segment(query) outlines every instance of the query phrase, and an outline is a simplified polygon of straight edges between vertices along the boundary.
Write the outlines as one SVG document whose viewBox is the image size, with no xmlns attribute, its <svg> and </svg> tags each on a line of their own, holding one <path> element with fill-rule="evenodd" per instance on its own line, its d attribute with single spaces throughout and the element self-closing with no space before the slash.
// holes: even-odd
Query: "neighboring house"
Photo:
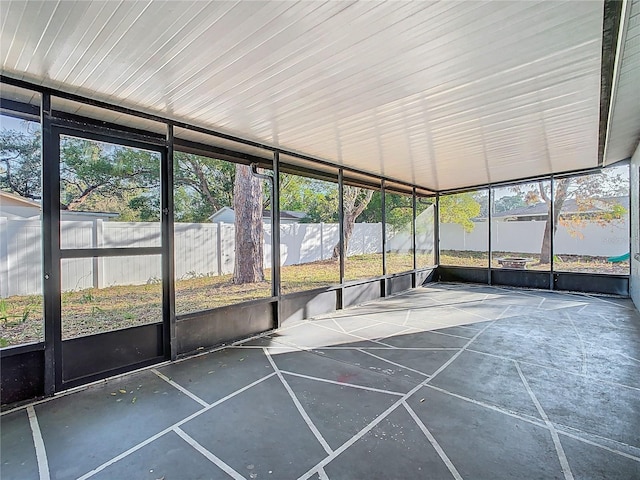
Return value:
<svg viewBox="0 0 640 480">
<path fill-rule="evenodd" d="M 592 215 L 610 210 L 612 206 L 617 205 L 623 206 L 627 212 L 624 216 L 628 215 L 629 199 L 628 195 L 618 197 L 610 197 L 594 200 L 587 206 L 579 206 L 575 199 L 569 199 L 564 202 L 561 212 L 561 217 L 581 217 L 587 219 Z M 529 206 L 513 209 L 503 212 L 496 212 L 492 214 L 492 219 L 499 221 L 546 221 L 548 213 L 548 207 L 546 203 L 541 202 Z M 485 221 L 487 218 L 478 218 L 473 221 Z"/>
<path fill-rule="evenodd" d="M 235 223 L 235 213 L 233 209 L 225 206 L 207 218 L 213 223 L 226 223 L 231 224 Z M 280 224 L 290 224 L 299 223 L 306 217 L 305 213 L 301 212 L 281 210 L 280 215 Z M 271 218 L 271 211 L 264 209 L 263 212 L 263 221 L 270 224 Z"/>
<path fill-rule="evenodd" d="M 0 216 L 12 219 L 36 219 L 40 217 L 41 206 L 38 202 L 10 193 L 4 191 L 0 191 Z"/>
<path fill-rule="evenodd" d="M 41 204 L 35 201 L 9 192 L 0 191 L 0 217 L 12 219 L 36 219 L 40 218 L 41 210 Z M 118 216 L 118 213 L 100 212 L 90 212 L 78 211 L 60 210 L 61 220 L 65 220 L 92 221 L 97 219 L 101 219 L 107 221 Z"/>
</svg>

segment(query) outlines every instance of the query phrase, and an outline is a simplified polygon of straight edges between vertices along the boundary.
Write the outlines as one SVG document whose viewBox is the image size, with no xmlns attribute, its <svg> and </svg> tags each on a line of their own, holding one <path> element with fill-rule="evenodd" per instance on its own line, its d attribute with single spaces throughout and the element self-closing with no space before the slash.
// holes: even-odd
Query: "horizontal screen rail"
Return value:
<svg viewBox="0 0 640 480">
<path fill-rule="evenodd" d="M 62 249 L 60 252 L 60 258 L 81 258 L 104 257 L 135 256 L 162 255 L 163 251 L 163 247 L 127 247 L 123 248 L 95 248 L 73 249 Z"/>
</svg>

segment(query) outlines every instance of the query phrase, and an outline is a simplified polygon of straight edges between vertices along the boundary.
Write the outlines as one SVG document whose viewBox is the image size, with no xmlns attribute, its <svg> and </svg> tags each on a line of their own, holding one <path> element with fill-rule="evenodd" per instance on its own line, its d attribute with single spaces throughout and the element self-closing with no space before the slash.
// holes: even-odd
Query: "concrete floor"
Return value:
<svg viewBox="0 0 640 480">
<path fill-rule="evenodd" d="M 274 334 L 231 348 L 127 376 L 1 416 L 1 473 L 3 479 L 237 479 L 562 479 L 640 479 L 640 316 L 628 300 L 579 295 L 450 284 L 433 284 L 396 297 L 287 326 Z"/>
</svg>

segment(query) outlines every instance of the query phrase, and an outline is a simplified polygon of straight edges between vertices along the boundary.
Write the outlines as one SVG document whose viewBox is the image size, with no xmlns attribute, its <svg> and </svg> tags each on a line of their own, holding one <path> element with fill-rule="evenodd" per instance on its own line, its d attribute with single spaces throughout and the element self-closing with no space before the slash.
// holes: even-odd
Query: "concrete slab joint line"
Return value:
<svg viewBox="0 0 640 480">
<path fill-rule="evenodd" d="M 504 318 L 503 317 L 509 309 L 510 309 L 511 305 L 508 305 L 500 314 L 497 318 L 498 319 Z"/>
<path fill-rule="evenodd" d="M 319 478 L 319 480 L 330 480 L 328 476 L 323 468 L 320 468 L 318 472 Z"/>
<path fill-rule="evenodd" d="M 297 377 L 315 381 L 323 383 L 333 384 L 352 388 L 381 393 L 398 396 L 403 396 L 403 393 L 386 390 L 370 387 L 354 384 L 326 379 L 297 373 L 284 370 L 279 370 L 284 374 Z"/>
<path fill-rule="evenodd" d="M 406 325 L 409 319 L 411 313 L 411 309 L 408 309 L 406 315 L 405 319 L 403 323 L 403 326 L 407 326 Z"/>
<path fill-rule="evenodd" d="M 431 444 L 439 456 L 448 468 L 455 480 L 463 480 L 463 478 L 437 441 L 433 435 L 424 424 L 412 408 L 405 402 L 402 404 L 407 411 Z"/>
<path fill-rule="evenodd" d="M 38 467 L 40 480 L 50 480 L 50 474 L 47 457 L 45 446 L 35 411 L 34 407 L 30 404 L 27 408 L 29 422 L 32 432 Z"/>
<path fill-rule="evenodd" d="M 332 318 L 332 322 L 344 333 L 348 333 L 336 320 Z"/>
<path fill-rule="evenodd" d="M 582 337 L 570 313 L 567 312 L 567 317 L 572 326 L 573 329 L 579 341 L 580 348 L 581 354 L 581 374 L 586 375 L 587 373 L 587 354 L 584 342 Z"/>
<path fill-rule="evenodd" d="M 547 428 L 546 424 L 545 424 L 535 417 L 531 417 L 525 414 L 521 414 L 493 405 L 483 402 L 461 395 L 449 391 L 432 385 L 424 385 L 428 388 L 441 393 L 479 406 L 529 423 L 542 428 Z"/>
<path fill-rule="evenodd" d="M 184 440 L 196 450 L 221 469 L 235 480 L 246 480 L 244 476 L 243 476 L 208 450 L 206 449 L 194 439 L 183 431 L 180 427 L 175 427 L 173 430 Z"/>
<path fill-rule="evenodd" d="M 347 332 L 348 331 L 343 332 L 345 333 L 353 336 L 354 333 L 359 331 L 373 327 L 379 326 L 385 324 L 385 322 L 377 322 L 371 324 L 360 327 Z M 334 323 L 336 323 L 335 321 L 334 319 Z M 331 327 L 327 327 L 325 328 L 329 328 Z"/>
<path fill-rule="evenodd" d="M 525 414 L 510 411 L 503 408 L 460 395 L 432 385 L 428 384 L 424 386 L 441 393 L 479 406 L 523 421 L 548 430 L 548 425 L 536 417 L 531 417 Z M 554 426 L 559 434 L 602 449 L 635 461 L 640 463 L 640 457 L 615 449 L 594 441 L 583 438 L 587 434 L 583 431 L 562 425 L 556 424 Z M 603 438 L 603 439 L 614 443 L 622 448 L 631 449 L 636 452 L 638 449 L 629 445 Z M 573 430 L 578 433 L 572 433 L 568 430 Z"/>
<path fill-rule="evenodd" d="M 151 369 L 152 372 L 160 378 L 171 385 L 175 388 L 203 406 L 208 408 L 209 404 L 201 399 L 199 397 L 180 385 L 167 377 L 156 369 Z"/>
<path fill-rule="evenodd" d="M 614 449 L 602 444 L 590 440 L 581 436 L 567 431 L 572 428 L 555 424 L 555 426 L 559 434 L 568 437 L 586 444 L 591 445 L 634 461 L 640 463 L 640 456 L 633 455 L 619 450 Z M 638 449 L 629 445 L 613 441 L 614 443 L 618 444 L 622 447 L 633 449 L 633 451 L 638 451 Z M 584 435 L 586 433 L 579 430 L 575 430 Z M 606 440 L 610 441 L 612 440 L 608 439 Z"/>
<path fill-rule="evenodd" d="M 355 349 L 362 353 L 387 363 L 409 371 L 411 371 L 425 377 L 429 377 L 429 375 L 416 369 L 410 368 L 382 357 L 369 352 L 362 349 Z"/>
<path fill-rule="evenodd" d="M 632 389 L 640 392 L 640 387 L 636 387 L 616 382 L 605 380 L 598 378 L 590 377 L 585 374 L 562 370 L 556 367 L 536 363 L 528 361 L 518 360 L 519 363 L 536 367 L 552 370 L 573 376 L 585 378 L 589 378 L 595 382 L 610 385 Z M 500 355 L 493 354 L 473 349 L 468 349 L 469 352 L 496 358 L 508 361 L 512 361 L 511 358 Z"/>
<path fill-rule="evenodd" d="M 115 457 L 82 476 L 77 480 L 86 480 L 119 461 L 125 458 L 161 437 L 188 422 L 217 406 L 276 375 L 277 373 L 273 372 L 243 387 L 215 402 L 199 410 L 170 426 L 141 442 Z"/>
<path fill-rule="evenodd" d="M 284 377 L 282 373 L 273 360 L 266 347 L 263 351 L 274 370 L 299 412 L 311 431 L 327 453 L 331 454 L 333 451 L 302 406 L 297 397 Z"/>
<path fill-rule="evenodd" d="M 566 480 L 574 480 L 567 458 L 554 425 L 552 424 L 525 377 L 517 361 L 513 360 L 514 364 L 523 383 L 536 408 L 547 426 L 551 435 L 559 460 L 564 476 Z"/>
<path fill-rule="evenodd" d="M 387 344 L 378 340 L 371 339 L 357 335 L 354 335 L 352 330 L 351 334 L 350 332 L 345 334 L 360 340 L 366 340 L 386 347 L 393 348 L 398 348 L 392 345 L 388 344 Z M 318 327 L 335 332 L 339 333 L 343 333 L 338 330 L 329 327 L 325 325 L 317 324 L 313 324 Z M 365 328 L 369 328 L 367 327 L 362 327 Z"/>
<path fill-rule="evenodd" d="M 418 391 L 425 386 L 450 365 L 474 340 L 496 322 L 492 321 L 481 330 L 473 337 L 457 352 L 439 368 L 436 371 L 433 375 L 417 385 L 405 394 L 398 400 L 350 439 L 300 477 L 298 480 L 306 480 L 318 472 L 350 447 L 391 414 L 409 398 Z"/>
<path fill-rule="evenodd" d="M 286 336 L 280 339 L 276 336 L 256 345 L 237 345 L 237 342 L 222 349 L 229 351 L 244 348 L 262 349 L 265 357 L 260 356 L 263 370 L 259 374 L 271 373 L 259 379 L 235 391 L 211 404 L 170 378 L 168 373 L 157 365 L 149 369 L 156 376 L 192 400 L 198 403 L 202 409 L 193 403 L 189 412 L 199 408 L 193 413 L 186 412 L 176 418 L 189 414 L 180 420 L 171 419 L 176 423 L 152 435 L 155 430 L 148 431 L 149 436 L 141 441 L 124 452 L 118 454 L 118 450 L 113 451 L 108 456 L 117 455 L 110 459 L 105 456 L 96 461 L 105 462 L 78 479 L 86 480 L 100 473 L 99 476 L 113 474 L 112 466 L 153 443 L 150 448 L 155 448 L 169 437 L 182 444 L 185 452 L 195 458 L 212 471 L 219 468 L 233 479 L 246 478 L 224 461 L 230 460 L 215 447 L 205 444 L 188 434 L 187 423 L 208 411 L 272 377 L 277 376 L 280 381 L 273 384 L 281 395 L 286 391 L 304 421 L 324 450 L 324 455 L 320 449 L 316 457 L 302 468 L 310 468 L 298 480 L 316 478 L 320 480 L 328 479 L 327 471 L 333 475 L 333 468 L 340 469 L 344 465 L 345 457 L 351 458 L 372 435 L 396 415 L 402 415 L 407 425 L 420 437 L 424 435 L 426 448 L 430 443 L 438 457 L 433 457 L 446 477 L 445 466 L 453 478 L 462 479 L 460 472 L 467 472 L 466 460 L 462 457 L 458 458 L 450 452 L 457 465 L 449 457 L 445 449 L 451 448 L 447 442 L 449 438 L 434 425 L 429 417 L 420 418 L 418 414 L 423 416 L 422 404 L 413 403 L 417 395 L 423 395 L 426 389 L 448 396 L 452 402 L 463 401 L 502 415 L 510 422 L 521 421 L 538 428 L 545 439 L 551 467 L 555 469 L 558 476 L 561 470 L 565 480 L 580 478 L 584 475 L 584 466 L 576 455 L 576 445 L 583 445 L 579 451 L 587 454 L 593 450 L 600 450 L 600 453 L 595 452 L 594 459 L 603 454 L 603 459 L 612 458 L 611 464 L 607 467 L 612 474 L 617 461 L 630 470 L 629 478 L 636 478 L 632 472 L 638 472 L 635 466 L 627 467 L 631 461 L 640 466 L 640 449 L 635 443 L 633 432 L 621 431 L 618 437 L 612 429 L 591 428 L 589 423 L 575 423 L 569 420 L 563 421 L 561 416 L 557 417 L 552 403 L 547 407 L 546 384 L 541 382 L 537 372 L 541 371 L 554 378 L 554 382 L 558 382 L 560 378 L 577 382 L 587 379 L 596 390 L 603 385 L 622 387 L 631 391 L 630 398 L 640 390 L 640 385 L 632 386 L 620 382 L 635 384 L 633 374 L 637 369 L 639 361 L 633 350 L 617 351 L 618 344 L 602 345 L 603 350 L 612 362 L 617 355 L 617 361 L 623 364 L 622 358 L 626 359 L 625 372 L 632 372 L 631 376 L 601 376 L 597 368 L 587 368 L 595 365 L 589 355 L 593 341 L 584 325 L 590 325 L 590 319 L 611 333 L 615 330 L 617 335 L 626 335 L 627 330 L 631 334 L 628 340 L 633 340 L 632 344 L 636 345 L 633 335 L 637 330 L 639 317 L 635 314 L 629 314 L 629 309 L 623 304 L 582 295 L 558 294 L 549 297 L 547 304 L 544 296 L 509 290 L 513 295 L 513 304 L 508 304 L 500 297 L 500 306 L 491 305 L 492 299 L 483 292 L 473 292 L 474 298 L 481 299 L 484 293 L 484 299 L 466 303 L 462 294 L 458 305 L 468 304 L 470 308 L 479 308 L 482 314 L 495 319 L 480 324 L 474 319 L 470 319 L 468 327 L 456 326 L 456 329 L 430 332 L 427 338 L 439 347 L 443 345 L 455 345 L 455 348 L 415 347 L 412 339 L 423 337 L 408 335 L 409 341 L 387 340 L 391 343 L 381 342 L 378 335 L 375 340 L 365 337 L 373 335 L 370 331 L 360 336 L 353 333 L 362 329 L 371 328 L 371 324 L 351 331 L 351 327 L 361 326 L 361 319 L 353 322 L 346 317 L 345 321 L 333 319 L 324 325 L 306 321 L 280 330 L 292 330 L 296 328 L 309 329 L 305 332 L 298 332 L 288 342 Z M 313 405 L 305 405 L 301 392 L 296 389 L 297 378 L 318 382 L 330 388 L 329 384 L 337 385 L 345 389 L 359 389 L 361 395 L 366 391 L 395 396 L 388 399 L 386 404 L 389 408 L 381 413 L 379 409 L 365 420 L 370 422 L 363 427 L 364 422 L 355 429 L 341 438 L 341 443 L 329 445 L 309 414 L 313 415 Z M 408 392 L 403 388 L 399 391 L 394 391 L 396 387 L 390 386 L 391 390 L 385 390 L 391 383 L 382 385 L 378 388 L 333 380 L 329 378 L 321 378 L 312 375 L 325 375 L 323 370 L 306 375 L 295 371 L 298 364 L 294 363 L 290 371 L 282 358 L 292 358 L 288 355 L 276 356 L 281 350 L 306 359 L 306 352 L 353 366 L 351 361 L 345 360 L 355 358 L 360 362 L 359 354 L 366 359 L 362 365 L 375 364 L 382 367 L 381 376 L 385 367 L 381 362 L 415 373 L 420 377 L 413 376 L 406 388 L 414 387 Z M 479 396 L 477 401 L 475 390 L 459 389 L 454 386 L 450 387 L 453 373 L 460 370 L 460 363 L 473 360 L 476 356 L 480 363 L 485 361 L 504 362 L 512 373 L 517 375 L 513 377 L 514 385 L 522 384 L 524 397 L 518 398 L 527 404 L 527 408 L 523 410 L 511 403 L 503 403 L 498 396 Z M 27 442 L 33 441 L 36 451 L 31 453 L 34 474 L 29 476 L 43 480 L 55 476 L 57 456 L 55 446 L 55 442 L 51 442 L 48 418 L 45 410 L 39 407 L 37 416 L 33 404 L 22 408 L 26 410 L 27 418 L 23 418 Z M 541 361 L 537 355 L 521 355 L 509 349 L 499 349 L 489 348 L 497 338 L 516 349 L 518 353 L 524 346 L 521 341 L 528 329 L 538 327 L 542 334 L 552 334 L 557 331 L 546 328 L 553 324 L 553 320 L 557 320 L 567 335 L 567 343 L 552 342 L 547 348 L 556 356 L 558 352 L 576 354 L 570 359 L 575 360 L 568 370 L 563 369 L 564 364 L 555 361 L 547 365 L 535 363 Z M 414 332 L 422 334 L 423 329 L 405 326 L 409 320 L 413 323 L 419 320 L 421 309 L 418 303 L 409 301 L 403 313 L 393 317 L 389 316 L 374 324 L 384 326 L 372 332 L 377 335 L 386 334 L 394 325 L 392 337 Z M 451 350 L 451 358 L 447 356 L 426 371 L 430 372 L 439 366 L 431 375 L 416 369 L 423 368 L 420 364 L 413 365 L 413 361 L 421 351 Z M 328 338 L 327 343 L 336 345 L 307 347 L 296 344 L 301 343 L 305 344 L 314 332 Z M 458 295 L 457 288 L 442 289 L 447 294 L 443 297 Z M 129 459 L 118 464 L 115 468 L 120 470 L 134 460 Z M 49 463 L 43 439 L 43 433 L 49 447 Z M 381 355 L 392 355 L 396 362 L 386 359 Z M 95 464 L 88 463 L 83 471 L 93 468 Z M 535 299 L 527 299 L 521 296 L 543 298 L 540 302 Z M 548 450 L 552 446 L 548 442 L 549 434 L 555 449 Z M 528 309 L 539 310 L 531 315 L 527 313 Z M 365 340 L 366 342 L 351 342 L 350 339 Z M 332 441 L 330 432 L 325 432 L 328 440 Z M 325 345 L 315 340 L 311 345 Z M 442 383 L 431 381 L 438 376 Z M 557 469 L 556 456 L 562 469 Z M 609 312 L 610 318 L 598 310 Z M 407 363 L 417 368 L 407 367 L 401 363 Z M 548 308 L 543 311 L 538 309 L 543 305 Z M 353 318 L 360 317 L 364 320 L 364 316 L 355 314 Z M 198 458 L 195 452 L 199 453 L 205 458 Z M 406 361 L 400 355 L 407 353 Z M 132 458 L 136 458 L 142 453 L 136 453 Z M 515 365 L 515 373 L 509 365 Z M 305 430 L 304 434 L 314 442 Z M 36 466 L 40 477 L 36 477 Z M 50 462 L 52 473 L 48 472 Z M 458 310 L 465 310 L 453 308 L 451 312 Z M 514 298 L 517 293 L 521 298 Z M 395 345 L 412 345 L 411 347 Z M 494 287 L 493 290 L 504 290 Z M 483 310 L 492 311 L 486 314 Z M 476 317 L 485 318 L 481 314 Z M 347 342 L 344 346 L 339 342 Z M 350 350 L 348 354 L 342 350 Z M 578 303 L 575 299 L 583 300 Z M 187 404 L 191 401 L 184 399 Z M 389 402 L 396 402 L 389 406 Z M 336 332 L 330 334 L 326 331 Z M 210 386 L 215 388 L 215 383 Z"/>
</svg>

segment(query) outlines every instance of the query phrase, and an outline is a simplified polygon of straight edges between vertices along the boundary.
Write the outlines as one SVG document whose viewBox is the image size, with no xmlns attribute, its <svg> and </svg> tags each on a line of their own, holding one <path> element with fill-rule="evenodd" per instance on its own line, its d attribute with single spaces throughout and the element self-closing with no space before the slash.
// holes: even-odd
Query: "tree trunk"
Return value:
<svg viewBox="0 0 640 480">
<path fill-rule="evenodd" d="M 555 184 L 555 189 L 553 215 L 551 211 L 551 205 L 549 199 L 545 198 L 548 205 L 548 210 L 547 219 L 545 225 L 543 241 L 540 256 L 540 264 L 549 264 L 551 261 L 551 238 L 556 234 L 560 216 L 563 205 L 569 193 L 569 189 L 572 179 L 558 179 Z M 541 193 L 543 192 L 541 186 Z"/>
<path fill-rule="evenodd" d="M 352 213 L 348 215 L 345 211 L 344 218 L 344 224 L 343 228 L 344 234 L 344 240 L 343 238 L 345 256 L 348 249 L 349 241 L 354 229 L 356 217 Z M 333 249 L 332 257 L 334 260 L 339 258 L 340 252 L 340 243 L 338 242 Z"/>
<path fill-rule="evenodd" d="M 263 256 L 264 233 L 263 228 L 262 187 L 262 180 L 252 175 L 249 166 L 237 164 L 234 188 L 235 234 L 235 258 L 233 283 L 238 284 L 252 283 L 264 281 Z"/>
<path fill-rule="evenodd" d="M 545 226 L 540 256 L 540 264 L 549 264 L 551 260 L 551 234 L 550 234 L 552 222 L 550 209 L 549 209 Z"/>
<path fill-rule="evenodd" d="M 365 209 L 371 200 L 373 194 L 373 190 L 365 190 L 362 196 L 363 190 L 355 186 L 344 185 L 343 208 L 344 210 L 343 214 L 344 246 L 345 257 L 348 250 L 349 241 L 354 229 L 356 219 Z M 340 241 L 333 248 L 332 258 L 335 260 L 339 258 L 340 252 Z"/>
</svg>

